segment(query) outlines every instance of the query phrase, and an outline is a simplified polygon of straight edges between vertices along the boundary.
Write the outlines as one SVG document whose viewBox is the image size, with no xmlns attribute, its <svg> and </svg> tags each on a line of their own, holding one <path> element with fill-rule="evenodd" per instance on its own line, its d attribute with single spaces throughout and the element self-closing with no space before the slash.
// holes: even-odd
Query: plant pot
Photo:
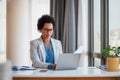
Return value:
<svg viewBox="0 0 120 80">
<path fill-rule="evenodd" d="M 120 71 L 119 62 L 119 57 L 107 57 L 107 63 L 106 61 L 107 67 L 107 71 Z"/>
</svg>

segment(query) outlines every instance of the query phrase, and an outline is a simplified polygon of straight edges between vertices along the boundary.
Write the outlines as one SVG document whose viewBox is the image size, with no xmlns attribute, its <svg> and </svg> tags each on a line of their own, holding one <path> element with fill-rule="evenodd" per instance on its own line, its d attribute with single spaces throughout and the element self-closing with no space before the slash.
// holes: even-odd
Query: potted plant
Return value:
<svg viewBox="0 0 120 80">
<path fill-rule="evenodd" d="M 120 69 L 120 63 L 119 65 L 120 61 L 119 58 L 120 60 L 120 46 L 118 47 L 111 47 L 109 44 L 109 46 L 105 48 L 102 52 L 102 55 L 105 59 L 106 57 L 106 66 L 108 71 L 119 71 Z"/>
</svg>

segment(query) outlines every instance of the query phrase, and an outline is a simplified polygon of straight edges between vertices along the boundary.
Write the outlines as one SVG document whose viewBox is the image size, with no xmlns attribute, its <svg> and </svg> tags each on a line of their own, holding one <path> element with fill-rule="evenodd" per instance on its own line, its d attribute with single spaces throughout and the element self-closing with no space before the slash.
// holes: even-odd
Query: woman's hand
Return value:
<svg viewBox="0 0 120 80">
<path fill-rule="evenodd" d="M 55 70 L 56 66 L 56 64 L 53 64 L 52 66 L 52 70 Z"/>
</svg>

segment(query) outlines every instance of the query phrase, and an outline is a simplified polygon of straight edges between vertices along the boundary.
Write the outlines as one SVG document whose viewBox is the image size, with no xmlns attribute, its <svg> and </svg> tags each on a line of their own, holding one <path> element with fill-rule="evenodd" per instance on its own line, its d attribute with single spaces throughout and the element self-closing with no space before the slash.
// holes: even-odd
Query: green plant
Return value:
<svg viewBox="0 0 120 80">
<path fill-rule="evenodd" d="M 103 48 L 102 55 L 104 58 L 111 57 L 119 57 L 120 55 L 120 46 L 118 47 L 111 47 L 109 44 L 109 46 L 104 49 Z"/>
</svg>

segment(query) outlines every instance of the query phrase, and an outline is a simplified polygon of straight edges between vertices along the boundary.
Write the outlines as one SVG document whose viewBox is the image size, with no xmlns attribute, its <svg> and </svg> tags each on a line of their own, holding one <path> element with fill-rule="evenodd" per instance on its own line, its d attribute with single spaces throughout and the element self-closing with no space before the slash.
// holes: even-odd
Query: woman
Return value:
<svg viewBox="0 0 120 80">
<path fill-rule="evenodd" d="M 52 17 L 48 15 L 43 15 L 38 21 L 37 27 L 38 31 L 40 31 L 42 34 L 40 38 L 33 40 L 30 42 L 30 55 L 32 62 L 33 67 L 39 68 L 54 69 L 55 69 L 56 65 L 56 62 L 60 53 L 62 53 L 62 46 L 60 41 L 52 38 L 51 37 L 53 33 L 53 31 L 55 27 L 55 22 L 53 18 L 54 17 Z"/>
</svg>

